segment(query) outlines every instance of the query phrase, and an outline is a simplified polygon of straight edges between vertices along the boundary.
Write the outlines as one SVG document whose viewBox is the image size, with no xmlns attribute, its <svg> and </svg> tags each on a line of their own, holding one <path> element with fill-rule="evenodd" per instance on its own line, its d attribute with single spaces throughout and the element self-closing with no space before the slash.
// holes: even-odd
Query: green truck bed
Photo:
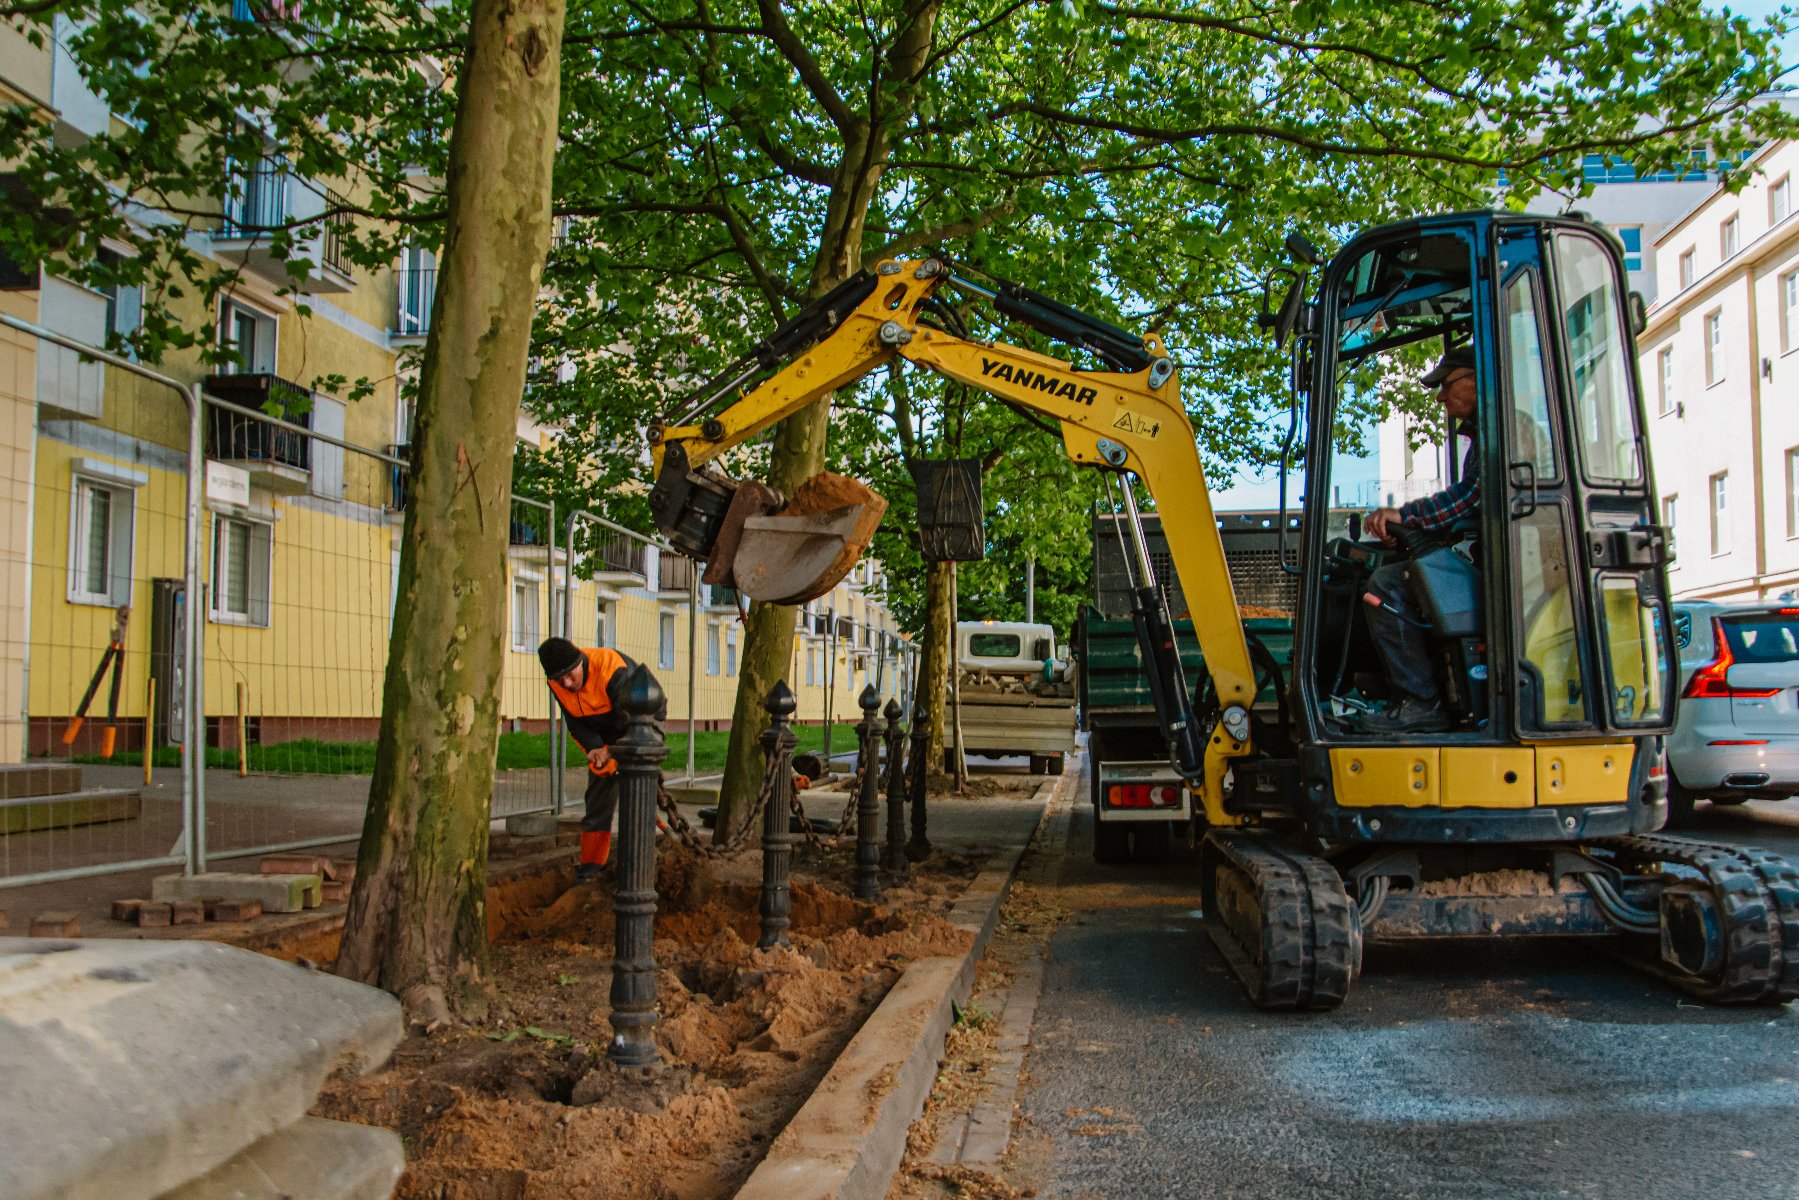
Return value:
<svg viewBox="0 0 1799 1200">
<path fill-rule="evenodd" d="M 1095 717 L 1153 714 L 1152 700 L 1133 623 L 1128 620 L 1109 620 L 1090 606 L 1083 613 L 1079 674 L 1082 712 L 1089 727 Z M 1290 618 L 1251 618 L 1243 622 L 1248 633 L 1262 641 L 1285 672 L 1291 656 L 1293 631 Z M 1203 676 L 1204 663 L 1192 621 L 1184 619 L 1173 623 L 1190 696 Z M 1275 697 L 1272 688 L 1265 688 L 1257 703 L 1274 703 Z"/>
</svg>

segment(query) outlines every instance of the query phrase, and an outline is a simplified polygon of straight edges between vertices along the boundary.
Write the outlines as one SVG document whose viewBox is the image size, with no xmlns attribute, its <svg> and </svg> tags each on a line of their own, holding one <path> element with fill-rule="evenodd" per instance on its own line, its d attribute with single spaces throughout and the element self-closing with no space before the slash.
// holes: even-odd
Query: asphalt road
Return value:
<svg viewBox="0 0 1799 1200">
<path fill-rule="evenodd" d="M 1363 975 L 1345 1008 L 1331 1014 L 1269 1015 L 1251 1007 L 1199 923 L 1193 859 L 1153 867 L 1099 866 L 1091 862 L 1091 816 L 1078 805 L 1053 898 L 1073 914 L 1051 939 L 1006 1175 L 1048 1197 L 1436 1198 L 1499 1197 L 1759 1198 L 1799 1196 L 1799 1014 L 1794 1007 L 1735 1010 L 1699 1007 L 1587 943 L 1571 940 L 1368 948 Z M 1759 843 L 1799 857 L 1799 805 L 1758 804 L 1700 811 L 1691 836 Z"/>
</svg>

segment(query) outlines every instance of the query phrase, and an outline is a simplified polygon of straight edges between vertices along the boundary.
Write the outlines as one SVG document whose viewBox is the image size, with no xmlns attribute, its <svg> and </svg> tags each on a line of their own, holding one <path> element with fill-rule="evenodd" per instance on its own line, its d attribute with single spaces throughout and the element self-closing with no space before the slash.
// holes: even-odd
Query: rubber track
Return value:
<svg viewBox="0 0 1799 1200">
<path fill-rule="evenodd" d="M 1600 839 L 1592 844 L 1638 864 L 1671 863 L 1700 871 L 1711 887 L 1725 924 L 1724 969 L 1717 979 L 1699 979 L 1669 967 L 1658 959 L 1641 964 L 1686 992 L 1719 1004 L 1781 1003 L 1799 997 L 1799 865 L 1771 852 L 1650 834 Z"/>
<path fill-rule="evenodd" d="M 1361 932 L 1358 914 L 1334 868 L 1320 858 L 1286 847 L 1267 835 L 1213 830 L 1206 840 L 1217 858 L 1214 871 L 1234 871 L 1251 886 L 1259 919 L 1260 944 L 1246 945 L 1219 912 L 1208 910 L 1206 926 L 1254 1004 L 1266 1010 L 1328 1010 L 1341 1005 L 1361 967 Z"/>
</svg>

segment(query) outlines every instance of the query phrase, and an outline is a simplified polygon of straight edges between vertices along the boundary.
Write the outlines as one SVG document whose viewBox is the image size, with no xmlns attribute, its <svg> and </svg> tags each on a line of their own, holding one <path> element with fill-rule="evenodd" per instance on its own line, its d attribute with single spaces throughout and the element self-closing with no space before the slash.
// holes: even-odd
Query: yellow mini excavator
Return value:
<svg viewBox="0 0 1799 1200">
<path fill-rule="evenodd" d="M 804 406 L 902 358 L 1058 423 L 1070 458 L 1116 477 L 1133 573 L 1134 622 L 1166 751 L 1195 817 L 1207 928 L 1255 1003 L 1270 1010 L 1336 1007 L 1360 971 L 1364 938 L 1595 935 L 1689 994 L 1719 1003 L 1779 1003 L 1799 996 L 1799 868 L 1772 853 L 1658 836 L 1667 811 L 1661 746 L 1676 704 L 1665 559 L 1643 422 L 1634 339 L 1641 301 L 1627 293 L 1617 241 L 1587 220 L 1480 211 L 1416 219 L 1364 232 L 1326 262 L 1301 239 L 1289 239 L 1295 282 L 1267 321 L 1292 355 L 1295 412 L 1306 414 L 1308 475 L 1285 566 L 1299 578 L 1290 660 L 1283 663 L 1245 635 L 1175 365 L 1156 334 L 1140 337 L 1032 291 L 937 259 L 879 262 L 785 323 L 648 432 L 657 473 L 651 508 L 671 543 L 755 598 L 794 603 L 831 588 L 866 546 L 884 503 L 852 480 L 820 478 L 790 497 L 724 476 L 713 459 Z M 1348 390 L 1422 358 L 1469 348 L 1479 391 L 1468 462 L 1480 496 L 1472 518 L 1446 536 L 1407 531 L 1399 549 L 1362 537 L 1357 518 L 1330 529 L 1332 432 Z M 1432 733 L 1378 734 L 1382 673 L 1361 612 L 1373 570 L 1404 560 L 1450 728 Z M 1191 690 L 1138 514 L 1132 475 L 1153 498 L 1205 663 L 1200 687 Z M 1078 363 L 969 335 L 944 289 L 1069 346 Z"/>
</svg>

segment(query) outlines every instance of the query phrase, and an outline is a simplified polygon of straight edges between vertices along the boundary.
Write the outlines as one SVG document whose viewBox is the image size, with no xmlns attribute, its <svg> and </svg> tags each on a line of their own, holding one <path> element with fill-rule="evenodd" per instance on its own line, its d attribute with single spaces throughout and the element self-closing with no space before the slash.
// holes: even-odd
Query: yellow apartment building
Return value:
<svg viewBox="0 0 1799 1200">
<path fill-rule="evenodd" d="M 7 468 L 0 504 L 5 613 L 0 622 L 0 761 L 93 750 L 108 707 L 112 674 L 103 679 L 72 747 L 62 741 L 100 664 L 121 609 L 129 606 L 118 702 L 120 746 L 167 742 L 177 727 L 182 621 L 203 621 L 205 711 L 212 745 L 255 742 L 372 740 L 378 724 L 403 517 L 409 421 L 399 381 L 428 330 L 435 275 L 429 251 L 411 250 L 381 271 L 356 269 L 343 258 L 336 219 L 317 221 L 299 248 L 311 264 L 297 286 L 257 232 L 260 227 L 326 212 L 331 190 L 272 155 L 220 181 L 217 221 L 189 236 L 211 259 L 238 269 L 235 285 L 212 306 L 191 297 L 178 317 L 235 354 L 234 367 L 209 369 L 194 355 L 172 357 L 158 369 L 204 391 L 203 595 L 192 603 L 182 587 L 189 421 L 184 396 L 158 383 L 0 329 L 0 451 Z M 542 728 L 551 704 L 534 652 L 541 637 L 565 629 L 580 644 L 609 643 L 654 669 L 668 694 L 671 725 L 728 726 L 743 643 L 734 597 L 703 588 L 697 611 L 690 602 L 690 563 L 617 534 L 571 560 L 560 514 L 515 501 L 507 574 L 509 658 L 500 701 L 505 728 Z M 803 722 L 856 718 L 856 694 L 878 680 L 884 698 L 900 695 L 905 643 L 881 603 L 879 566 L 866 562 L 831 595 L 797 612 L 793 684 Z M 115 120 L 53 39 L 41 48 L 0 26 L 0 102 L 33 106 L 56 138 L 89 138 Z M 134 328 L 142 303 L 133 288 L 102 295 L 29 264 L 0 264 L 0 310 L 93 345 Z M 321 374 L 376 380 L 372 393 L 353 400 L 309 386 Z M 275 411 L 310 433 L 280 428 L 244 410 Z"/>
</svg>

